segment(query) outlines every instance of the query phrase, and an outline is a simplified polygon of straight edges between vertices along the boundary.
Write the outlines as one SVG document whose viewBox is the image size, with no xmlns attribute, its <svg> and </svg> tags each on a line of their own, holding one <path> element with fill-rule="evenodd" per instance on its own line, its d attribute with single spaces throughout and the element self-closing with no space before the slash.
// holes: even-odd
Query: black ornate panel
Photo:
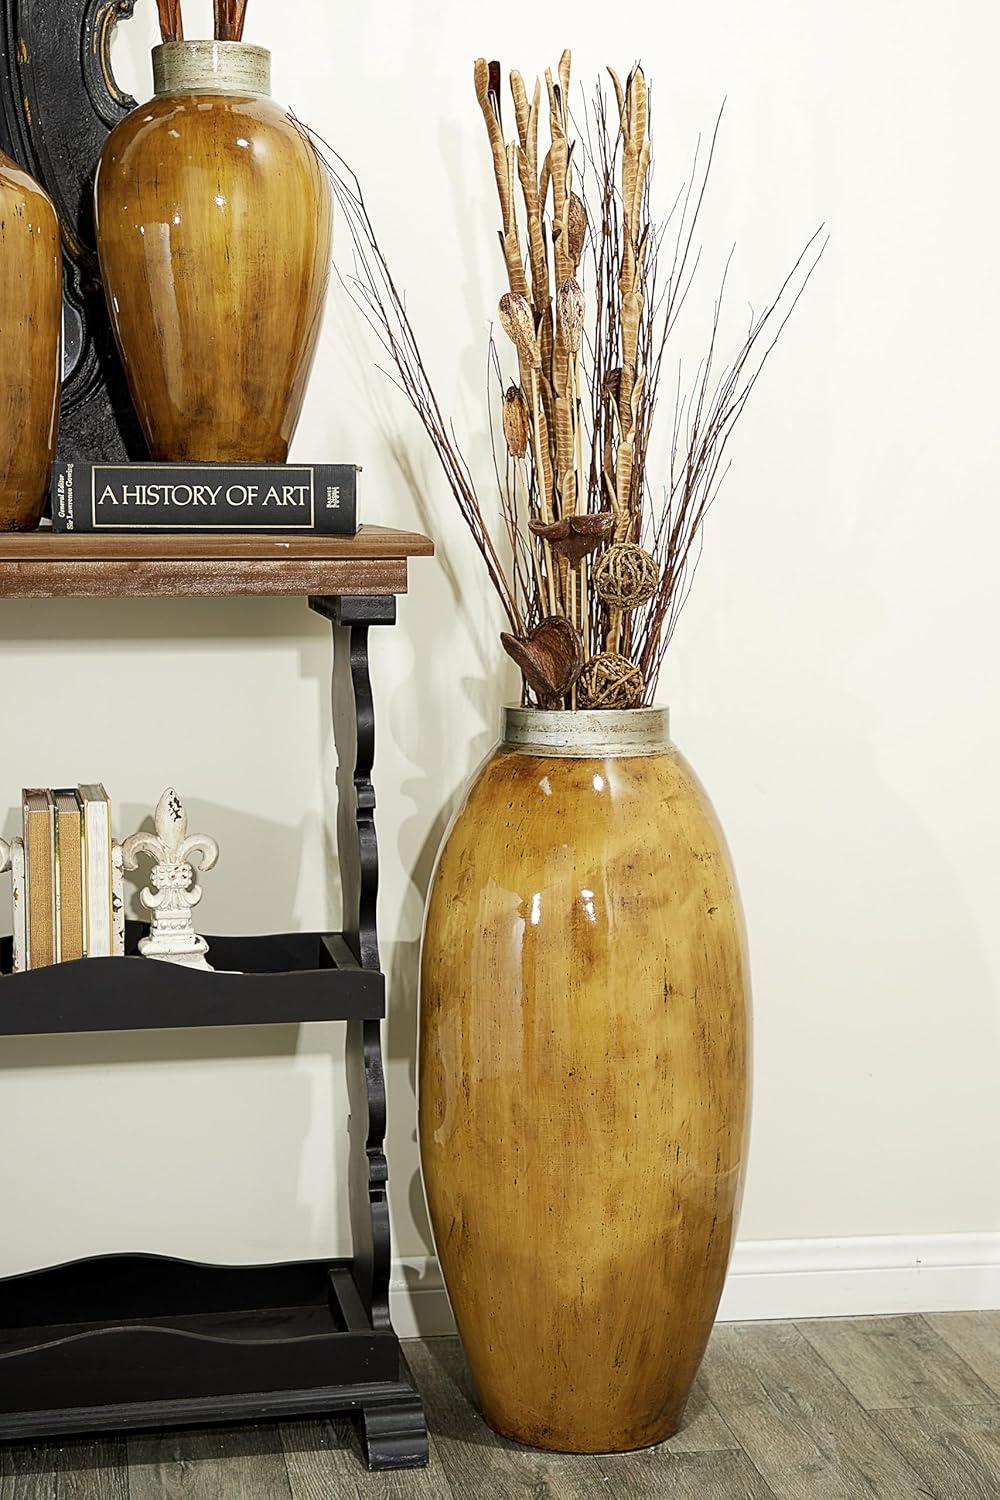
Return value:
<svg viewBox="0 0 1000 1500">
<path fill-rule="evenodd" d="M 0 146 L 45 186 L 56 206 L 62 227 L 64 271 L 64 369 L 60 453 L 78 458 L 111 461 L 145 456 L 145 448 L 118 359 L 100 285 L 93 226 L 92 195 L 94 170 L 107 134 L 136 102 L 117 87 L 111 70 L 110 47 L 115 24 L 132 16 L 135 0 L 2 0 L 0 19 Z"/>
<path fill-rule="evenodd" d="M 343 901 L 343 936 L 363 971 L 378 972 L 380 967 L 377 933 L 378 849 L 375 825 L 375 793 L 372 778 L 375 750 L 375 721 L 368 655 L 369 627 L 396 623 L 395 597 L 310 597 L 311 608 L 332 622 L 339 668 L 334 681 L 334 722 L 338 759 L 338 845 Z M 350 1114 L 350 1206 L 354 1255 L 353 1272 L 365 1307 L 374 1328 L 390 1328 L 389 1293 L 391 1253 L 385 1152 L 386 1100 L 380 1021 L 359 1019 L 348 1024 L 346 1058 Z"/>
</svg>

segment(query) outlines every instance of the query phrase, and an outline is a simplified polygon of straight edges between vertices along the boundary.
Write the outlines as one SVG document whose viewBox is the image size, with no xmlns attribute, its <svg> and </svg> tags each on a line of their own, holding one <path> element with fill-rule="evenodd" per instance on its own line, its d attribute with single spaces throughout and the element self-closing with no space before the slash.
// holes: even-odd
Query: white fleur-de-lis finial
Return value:
<svg viewBox="0 0 1000 1500">
<path fill-rule="evenodd" d="M 176 791 L 169 787 L 159 799 L 154 816 L 155 834 L 140 832 L 125 839 L 122 848 L 125 869 L 137 869 L 139 855 L 146 853 L 153 861 L 149 885 L 140 892 L 140 901 L 152 914 L 150 935 L 140 941 L 139 947 L 144 956 L 171 961 L 202 969 L 211 968 L 204 957 L 208 947 L 206 941 L 195 933 L 190 911 L 202 898 L 202 889 L 196 878 L 192 857 L 200 854 L 200 871 L 207 871 L 217 863 L 219 851 L 215 839 L 202 835 L 188 835 L 187 813 Z"/>
</svg>

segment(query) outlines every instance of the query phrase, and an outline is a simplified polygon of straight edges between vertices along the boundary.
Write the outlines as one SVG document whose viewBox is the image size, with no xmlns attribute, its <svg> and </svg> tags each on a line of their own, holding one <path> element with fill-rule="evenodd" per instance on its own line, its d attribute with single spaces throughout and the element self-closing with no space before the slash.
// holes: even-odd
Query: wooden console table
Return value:
<svg viewBox="0 0 1000 1500">
<path fill-rule="evenodd" d="M 390 1247 L 384 1145 L 386 1114 L 380 1023 L 385 1014 L 385 980 L 380 968 L 376 923 L 377 861 L 373 790 L 374 718 L 368 659 L 368 628 L 395 623 L 396 595 L 406 591 L 408 558 L 432 554 L 432 542 L 418 534 L 365 526 L 357 537 L 57 535 L 49 532 L 0 536 L 0 598 L 300 595 L 333 626 L 335 649 L 349 672 L 354 707 L 346 725 L 335 723 L 341 769 L 353 762 L 352 785 L 341 786 L 339 855 L 344 893 L 343 932 L 209 939 L 213 962 L 236 973 L 200 973 L 137 956 L 140 924 L 129 924 L 126 957 L 79 960 L 12 976 L 9 943 L 1 958 L 0 1035 L 345 1020 L 351 1115 L 351 1258 L 263 1266 L 212 1266 L 141 1254 L 105 1255 L 0 1280 L 0 1440 L 83 1432 L 255 1420 L 348 1411 L 359 1415 L 370 1468 L 405 1468 L 427 1463 L 427 1436 L 420 1399 L 401 1371 L 399 1345 L 388 1314 Z"/>
</svg>

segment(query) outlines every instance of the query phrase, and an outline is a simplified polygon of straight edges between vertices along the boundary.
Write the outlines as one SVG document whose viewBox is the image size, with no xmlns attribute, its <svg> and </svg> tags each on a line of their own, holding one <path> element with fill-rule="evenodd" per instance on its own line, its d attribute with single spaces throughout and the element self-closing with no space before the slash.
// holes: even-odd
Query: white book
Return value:
<svg viewBox="0 0 1000 1500">
<path fill-rule="evenodd" d="M 122 845 L 117 842 L 112 842 L 112 905 L 113 927 L 113 953 L 117 956 L 123 956 L 125 951 L 125 914 L 124 891 L 124 871 Z"/>
<path fill-rule="evenodd" d="M 26 922 L 25 858 L 23 840 L 16 837 L 10 844 L 10 855 L 12 875 L 13 913 L 13 973 L 24 972 L 26 968 L 26 955 L 27 949 Z"/>
<path fill-rule="evenodd" d="M 78 787 L 83 807 L 84 878 L 87 941 L 85 947 L 88 957 L 111 956 L 115 950 L 115 928 L 113 915 L 112 849 L 110 801 L 102 785 L 91 784 Z"/>
</svg>

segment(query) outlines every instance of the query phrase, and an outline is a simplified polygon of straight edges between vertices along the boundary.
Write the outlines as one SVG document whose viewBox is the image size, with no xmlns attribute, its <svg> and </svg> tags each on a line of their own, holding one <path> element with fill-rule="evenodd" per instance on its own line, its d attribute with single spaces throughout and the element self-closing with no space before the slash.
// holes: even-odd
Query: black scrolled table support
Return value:
<svg viewBox="0 0 1000 1500">
<path fill-rule="evenodd" d="M 375 750 L 375 723 L 368 654 L 369 626 L 396 623 L 395 596 L 350 598 L 310 598 L 310 607 L 332 623 L 336 659 L 334 685 L 334 725 L 338 757 L 338 854 L 342 884 L 344 937 L 364 971 L 380 971 L 377 929 L 378 849 L 374 815 L 376 799 L 372 778 Z M 387 1168 L 384 1152 L 386 1101 L 379 1022 L 363 1021 L 348 1023 L 347 1040 L 348 1087 L 351 1106 L 351 1215 L 357 1286 L 374 1326 L 390 1326 L 388 1302 L 391 1256 L 386 1188 Z M 353 744 L 344 732 L 348 725 L 353 725 Z M 349 687 L 342 679 L 343 668 L 349 676 Z"/>
<path fill-rule="evenodd" d="M 378 847 L 375 820 L 376 797 L 372 777 L 375 755 L 375 720 L 368 651 L 370 627 L 396 624 L 396 597 L 392 596 L 309 598 L 310 607 L 332 623 L 335 650 L 334 725 L 338 757 L 338 856 L 341 874 L 344 937 L 364 971 L 380 971 L 377 925 Z M 346 1060 L 351 1115 L 350 1199 L 355 1281 L 373 1327 L 391 1329 L 389 1306 L 391 1248 L 387 1190 L 388 1171 L 384 1148 L 387 1115 L 380 1021 L 365 1019 L 347 1022 Z M 420 1400 L 410 1391 L 364 1409 L 364 1433 L 371 1464 L 374 1455 L 390 1465 L 417 1440 L 426 1458 L 426 1433 Z M 353 714 L 343 711 L 340 696 L 353 703 Z M 353 746 L 343 732 L 353 724 Z"/>
</svg>

